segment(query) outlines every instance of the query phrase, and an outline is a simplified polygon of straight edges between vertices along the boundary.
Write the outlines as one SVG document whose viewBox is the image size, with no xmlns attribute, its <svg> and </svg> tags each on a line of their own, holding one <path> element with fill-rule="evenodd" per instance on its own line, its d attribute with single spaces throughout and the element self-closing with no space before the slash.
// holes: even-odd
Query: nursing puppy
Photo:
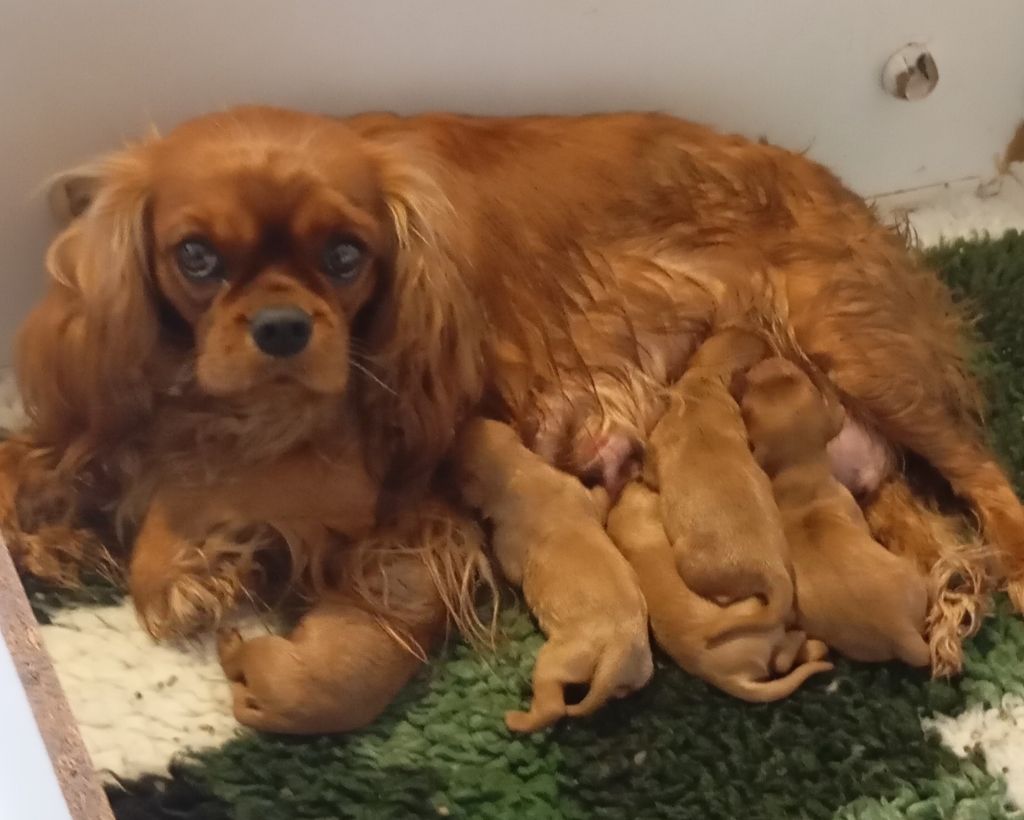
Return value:
<svg viewBox="0 0 1024 820">
<path fill-rule="evenodd" d="M 766 618 L 766 608 L 753 598 L 723 607 L 680 585 L 674 568 L 675 556 L 661 523 L 662 507 L 656 494 L 638 482 L 628 485 L 608 516 L 608 531 L 636 573 L 649 610 L 651 629 L 658 644 L 685 670 L 735 697 L 752 702 L 774 701 L 791 695 L 812 675 L 834 668 L 824 659 L 828 649 L 821 641 L 807 640 L 804 632 L 786 629 L 781 621 Z"/>
<path fill-rule="evenodd" d="M 508 712 L 505 723 L 514 731 L 536 731 L 564 717 L 590 714 L 612 697 L 620 697 L 646 684 L 654 670 L 647 632 L 647 611 L 633 571 L 604 530 L 607 500 L 602 491 L 592 494 L 575 478 L 552 467 L 524 446 L 515 431 L 505 424 L 483 419 L 470 422 L 459 443 L 456 456 L 459 481 L 466 499 L 494 524 L 493 550 L 502 571 L 510 582 L 519 586 L 548 640 L 539 652 L 533 674 L 533 700 L 528 712 Z M 564 688 L 573 684 L 590 684 L 587 694 L 579 703 L 567 705 Z"/>
<path fill-rule="evenodd" d="M 739 407 L 729 391 L 732 380 L 768 353 L 768 344 L 758 335 L 735 327 L 712 335 L 696 352 L 687 371 L 670 391 L 671 405 L 651 433 L 644 473 L 646 483 L 661 494 L 661 517 L 673 549 L 677 570 L 686 586 L 699 596 L 724 604 L 758 596 L 768 607 L 770 621 L 780 624 L 790 613 L 794 588 L 789 574 L 786 542 L 769 481 L 752 457 Z"/>
<path fill-rule="evenodd" d="M 796 580 L 796 601 L 799 625 L 811 636 L 821 640 L 856 661 L 882 661 L 898 659 L 914 666 L 927 666 L 931 660 L 928 646 L 923 637 L 929 598 L 922 573 L 910 561 L 889 552 L 872 537 L 866 521 L 851 493 L 833 477 L 826 447 L 843 426 L 843 413 L 837 406 L 830 407 L 802 370 L 788 360 L 773 358 L 758 364 L 747 373 L 741 404 L 756 459 L 769 476 L 785 530 Z"/>
</svg>

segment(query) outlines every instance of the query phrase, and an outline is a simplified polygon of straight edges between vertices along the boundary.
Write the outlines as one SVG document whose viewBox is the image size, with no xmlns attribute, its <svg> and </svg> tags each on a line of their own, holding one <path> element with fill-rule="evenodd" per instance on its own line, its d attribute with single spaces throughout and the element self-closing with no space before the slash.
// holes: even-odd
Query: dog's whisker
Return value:
<svg viewBox="0 0 1024 820">
<path fill-rule="evenodd" d="M 352 366 L 369 378 L 384 390 L 390 394 L 397 397 L 398 393 L 375 374 L 366 366 L 354 359 L 350 357 L 349 361 Z"/>
<path fill-rule="evenodd" d="M 368 365 L 374 361 L 373 357 L 367 353 L 356 351 L 350 351 L 350 357 Z"/>
</svg>

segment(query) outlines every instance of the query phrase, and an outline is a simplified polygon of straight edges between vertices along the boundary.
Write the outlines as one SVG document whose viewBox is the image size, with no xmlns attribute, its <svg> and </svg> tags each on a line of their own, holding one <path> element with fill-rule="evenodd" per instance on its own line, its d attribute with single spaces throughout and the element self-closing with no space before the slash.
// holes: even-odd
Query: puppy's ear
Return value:
<svg viewBox="0 0 1024 820">
<path fill-rule="evenodd" d="M 830 441 L 839 435 L 846 421 L 846 411 L 838 399 L 834 396 L 825 395 L 824 399 L 828 415 L 828 441 Z"/>
<path fill-rule="evenodd" d="M 442 189 L 426 155 L 405 144 L 379 144 L 372 147 L 382 193 L 394 237 L 391 269 L 365 335 L 373 358 L 391 392 L 371 383 L 360 393 L 367 404 L 365 416 L 376 427 L 378 452 L 390 452 L 390 471 L 404 473 L 428 472 L 449 446 L 468 409 L 481 398 L 483 379 L 483 318 L 472 295 L 456 249 L 460 238 L 457 215 Z"/>
<path fill-rule="evenodd" d="M 88 179 L 92 202 L 52 243 L 45 258 L 51 281 L 43 302 L 31 313 L 19 335 L 16 358 L 19 383 L 31 422 L 31 434 L 43 445 L 55 448 L 72 461 L 89 456 L 89 451 L 136 419 L 150 403 L 151 391 L 147 364 L 157 343 L 157 321 L 149 290 L 146 226 L 149 183 L 143 148 L 131 148 L 75 175 L 76 180 Z"/>
<path fill-rule="evenodd" d="M 737 370 L 732 374 L 728 388 L 731 395 L 737 403 L 741 403 L 748 387 L 748 379 L 746 370 Z"/>
</svg>

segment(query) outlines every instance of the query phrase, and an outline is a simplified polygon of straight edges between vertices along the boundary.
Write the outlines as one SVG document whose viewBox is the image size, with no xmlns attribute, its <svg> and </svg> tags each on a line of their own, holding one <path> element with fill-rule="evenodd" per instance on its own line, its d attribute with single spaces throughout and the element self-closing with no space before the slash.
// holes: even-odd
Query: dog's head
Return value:
<svg viewBox="0 0 1024 820">
<path fill-rule="evenodd" d="M 747 372 L 739 390 L 740 404 L 748 435 L 759 462 L 767 466 L 788 463 L 809 454 L 824 453 L 826 445 L 841 431 L 845 415 L 840 405 L 828 401 L 799 366 L 783 358 L 770 358 L 756 365 Z"/>
<path fill-rule="evenodd" d="M 123 216 L 144 233 L 135 240 L 141 270 L 129 276 L 126 287 L 150 287 L 153 298 L 189 327 L 194 345 L 196 380 L 201 389 L 214 396 L 244 393 L 272 383 L 315 393 L 338 393 L 348 384 L 352 327 L 393 261 L 395 241 L 372 162 L 357 137 L 337 122 L 304 128 L 290 117 L 269 118 L 263 113 L 256 128 L 245 117 L 233 122 L 217 117 L 196 121 L 137 151 L 133 165 L 135 200 L 125 204 Z"/>
<path fill-rule="evenodd" d="M 471 314 L 467 291 L 442 235 L 451 209 L 414 147 L 397 139 L 368 141 L 341 121 L 273 109 L 249 107 L 190 121 L 164 138 L 146 139 L 68 178 L 89 193 L 89 204 L 52 245 L 47 260 L 55 285 L 27 326 L 20 345 L 21 377 L 36 424 L 70 434 L 113 430 L 152 409 L 151 386 L 159 363 L 174 360 L 194 374 L 194 388 L 212 399 L 256 400 L 268 391 L 290 394 L 296 403 L 353 392 L 400 447 L 430 449 L 426 437 L 447 440 L 458 402 L 475 389 L 474 357 L 456 349 Z"/>
</svg>

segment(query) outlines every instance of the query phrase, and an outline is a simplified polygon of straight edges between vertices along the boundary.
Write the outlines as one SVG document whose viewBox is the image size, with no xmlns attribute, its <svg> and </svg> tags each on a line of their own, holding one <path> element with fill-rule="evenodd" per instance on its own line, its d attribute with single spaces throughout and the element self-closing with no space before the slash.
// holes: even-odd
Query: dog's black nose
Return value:
<svg viewBox="0 0 1024 820">
<path fill-rule="evenodd" d="M 262 352 L 275 357 L 288 357 L 296 355 L 306 348 L 312 334 L 312 316 L 295 306 L 264 308 L 250 318 L 250 333 L 257 346 Z"/>
</svg>

